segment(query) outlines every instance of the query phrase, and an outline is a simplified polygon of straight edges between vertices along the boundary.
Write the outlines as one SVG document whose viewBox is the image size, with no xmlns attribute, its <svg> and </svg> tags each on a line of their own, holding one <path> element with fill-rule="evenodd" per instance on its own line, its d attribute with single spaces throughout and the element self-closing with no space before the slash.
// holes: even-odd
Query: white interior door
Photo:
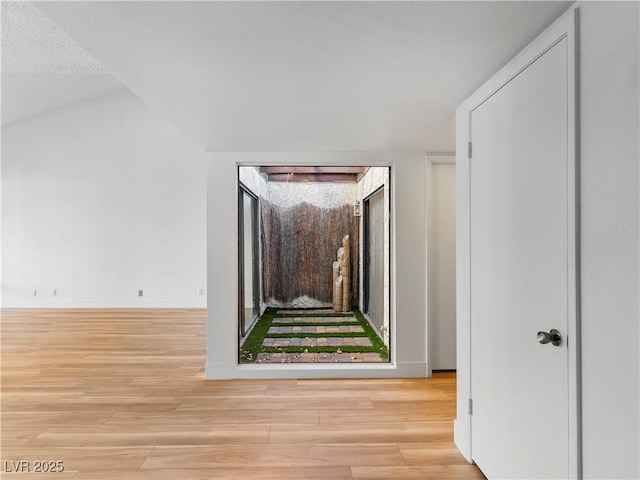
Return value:
<svg viewBox="0 0 640 480">
<path fill-rule="evenodd" d="M 471 392 L 473 411 L 471 418 L 472 458 L 489 479 L 565 479 L 569 477 L 569 360 L 567 340 L 570 293 L 570 201 L 568 187 L 569 156 L 568 40 L 563 38 L 471 112 L 470 123 L 472 154 L 470 161 L 471 333 Z M 557 329 L 562 337 L 560 345 L 539 343 L 538 332 Z"/>
</svg>

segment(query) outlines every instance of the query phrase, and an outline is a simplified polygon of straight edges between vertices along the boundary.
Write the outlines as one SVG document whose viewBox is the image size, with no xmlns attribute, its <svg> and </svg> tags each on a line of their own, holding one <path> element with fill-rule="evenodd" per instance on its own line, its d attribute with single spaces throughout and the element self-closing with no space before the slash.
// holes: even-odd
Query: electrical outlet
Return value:
<svg viewBox="0 0 640 480">
<path fill-rule="evenodd" d="M 204 293 L 203 288 L 199 288 L 197 293 L 198 293 L 199 296 L 202 296 Z"/>
<path fill-rule="evenodd" d="M 144 290 L 140 289 L 138 291 L 138 296 L 141 297 L 143 296 L 143 291 Z"/>
<path fill-rule="evenodd" d="M 37 290 L 34 289 L 32 293 L 32 296 L 35 296 L 33 297 L 37 296 Z"/>
<path fill-rule="evenodd" d="M 57 289 L 53 289 L 52 294 L 53 296 L 57 296 Z"/>
</svg>

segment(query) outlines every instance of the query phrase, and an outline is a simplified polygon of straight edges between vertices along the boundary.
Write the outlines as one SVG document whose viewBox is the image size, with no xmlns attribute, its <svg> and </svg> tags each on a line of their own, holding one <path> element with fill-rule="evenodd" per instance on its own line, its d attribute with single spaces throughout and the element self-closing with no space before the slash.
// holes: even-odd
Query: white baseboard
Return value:
<svg viewBox="0 0 640 480">
<path fill-rule="evenodd" d="M 0 303 L 0 308 L 59 308 L 63 309 L 80 308 L 206 308 L 207 304 L 206 297 L 195 299 L 119 299 L 53 299 L 49 298 L 41 299 L 28 297 L 20 299 L 3 299 Z"/>
<path fill-rule="evenodd" d="M 205 370 L 205 378 L 210 379 L 268 379 L 291 378 L 303 379 L 322 378 L 426 378 L 426 363 L 422 362 L 394 364 L 389 363 L 313 364 L 246 364 L 240 365 L 233 363 L 206 363 Z"/>
</svg>

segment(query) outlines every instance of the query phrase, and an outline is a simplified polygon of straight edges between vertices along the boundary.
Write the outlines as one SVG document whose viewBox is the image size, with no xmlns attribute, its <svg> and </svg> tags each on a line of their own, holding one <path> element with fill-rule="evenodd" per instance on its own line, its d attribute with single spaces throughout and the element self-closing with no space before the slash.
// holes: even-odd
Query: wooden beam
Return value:
<svg viewBox="0 0 640 480">
<path fill-rule="evenodd" d="M 299 174 L 360 174 L 365 171 L 365 167 L 341 166 L 267 166 L 259 168 L 263 173 L 272 174 L 288 174 L 290 173 Z"/>
<path fill-rule="evenodd" d="M 280 173 L 272 173 L 268 175 L 268 181 L 275 182 L 348 182 L 355 183 L 357 180 L 357 174 L 320 173 L 322 174 L 303 173 L 285 174 Z"/>
</svg>

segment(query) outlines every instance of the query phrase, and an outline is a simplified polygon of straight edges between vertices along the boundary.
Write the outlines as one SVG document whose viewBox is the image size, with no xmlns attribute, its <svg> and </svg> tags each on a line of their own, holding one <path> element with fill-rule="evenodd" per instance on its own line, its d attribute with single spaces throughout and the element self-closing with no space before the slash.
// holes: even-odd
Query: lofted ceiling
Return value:
<svg viewBox="0 0 640 480">
<path fill-rule="evenodd" d="M 7 125 L 11 123 L 107 93 L 125 87 L 91 56 L 29 2 L 2 2 L 1 4 L 2 88 L 2 125 Z"/>
<path fill-rule="evenodd" d="M 135 94 L 210 151 L 407 151 L 450 152 L 454 150 L 455 107 L 557 18 L 573 2 L 462 2 L 340 2 L 250 2 L 54 1 L 33 4 Z"/>
</svg>

